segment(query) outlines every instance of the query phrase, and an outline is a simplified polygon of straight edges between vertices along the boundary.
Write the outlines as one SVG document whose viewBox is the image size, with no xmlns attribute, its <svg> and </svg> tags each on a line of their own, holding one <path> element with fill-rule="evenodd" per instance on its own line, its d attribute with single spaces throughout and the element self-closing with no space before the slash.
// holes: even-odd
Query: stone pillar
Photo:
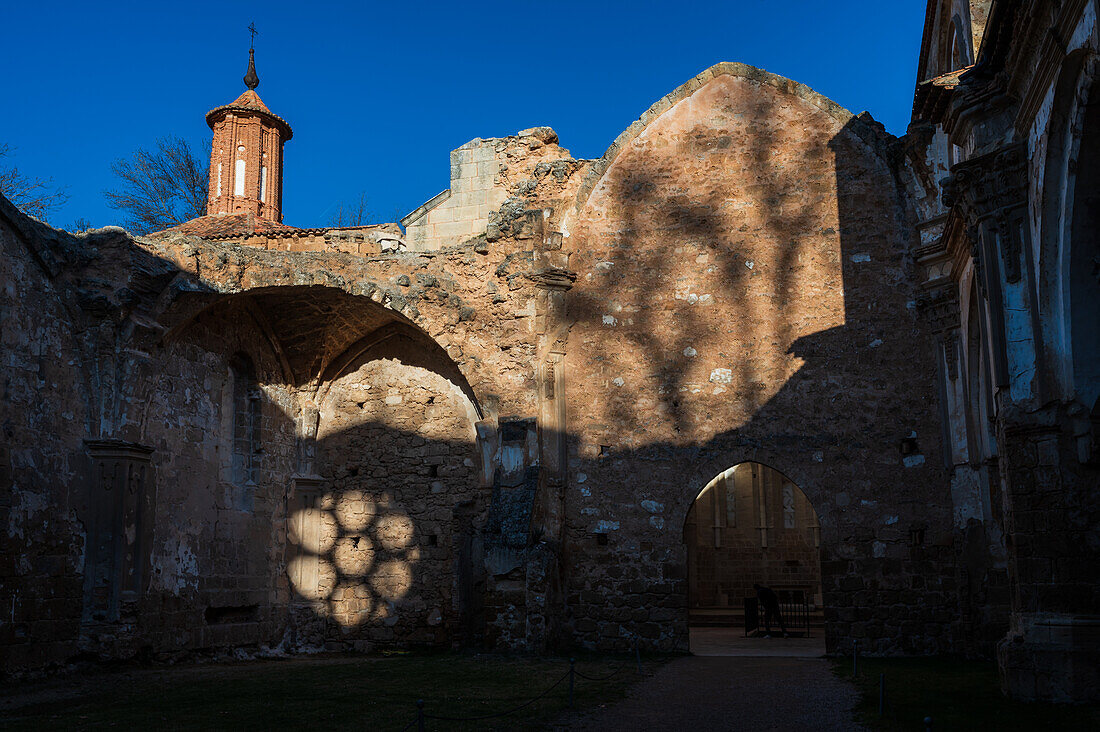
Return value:
<svg viewBox="0 0 1100 732">
<path fill-rule="evenodd" d="M 529 648 L 542 650 L 554 643 L 562 606 L 564 503 L 568 466 L 564 360 L 570 324 L 567 319 L 565 297 L 577 276 L 567 268 L 568 255 L 561 251 L 562 234 L 553 232 L 545 237 L 542 249 L 536 252 L 535 269 L 527 275 L 539 289 L 537 304 L 538 358 L 536 369 L 539 402 L 538 423 L 539 477 L 532 517 L 531 543 L 527 565 L 527 619 Z"/>
<path fill-rule="evenodd" d="M 317 552 L 321 540 L 320 500 L 325 484 L 324 479 L 317 476 L 306 476 L 298 475 L 293 478 L 292 492 L 288 503 L 287 518 L 287 564 L 292 593 L 290 603 L 311 602 L 316 596 L 319 578 L 319 558 Z"/>
<path fill-rule="evenodd" d="M 292 479 L 286 506 L 286 560 L 288 577 L 290 584 L 290 604 L 311 603 L 316 597 L 319 579 L 320 511 L 320 499 L 327 481 L 317 471 L 316 439 L 318 434 L 320 414 L 318 407 L 312 400 L 306 399 L 302 405 L 297 424 L 297 470 Z"/>
<path fill-rule="evenodd" d="M 1095 569 L 1100 557 L 1091 547 L 1095 526 L 1097 472 L 1078 463 L 1074 421 L 1065 405 L 1055 402 L 1042 404 L 1039 373 L 1038 304 L 1034 302 L 1034 263 L 1031 258 L 1025 145 L 1010 145 L 961 163 L 944 183 L 944 202 L 952 208 L 950 215 L 965 223 L 983 295 L 989 303 L 990 332 L 987 341 L 994 367 L 999 475 L 1004 489 L 1003 511 L 1011 598 L 1010 629 L 996 648 L 1005 691 L 1018 698 L 1058 701 L 1079 701 L 1100 699 L 1100 616 Z"/>
<path fill-rule="evenodd" d="M 1096 501 L 1094 488 L 1100 481 L 1100 472 L 1074 465 L 1075 442 L 1064 405 L 1054 403 L 1031 413 L 1009 408 L 1001 423 L 999 438 L 1002 448 L 1001 468 L 1006 480 L 1006 530 L 1008 534 L 1012 596 L 1011 628 L 997 648 L 1003 688 L 1017 698 L 1059 701 L 1095 701 L 1100 698 L 1100 608 L 1097 604 L 1096 566 L 1100 559 L 1094 546 Z"/>
<path fill-rule="evenodd" d="M 569 326 L 565 316 L 565 294 L 572 285 L 575 274 L 562 270 L 541 270 L 532 276 L 539 288 L 539 355 L 536 372 L 539 394 L 538 435 L 540 472 L 538 498 L 536 509 L 537 533 L 551 542 L 560 541 L 563 524 L 563 492 L 566 481 L 567 461 L 565 378 L 564 359 Z"/>
<path fill-rule="evenodd" d="M 942 181 L 944 203 L 949 209 L 948 236 L 953 223 L 963 228 L 981 293 L 989 305 L 988 317 L 990 330 L 987 344 L 992 359 L 994 384 L 1011 390 L 1011 399 L 1017 401 L 1030 397 L 1030 383 L 1025 392 L 1020 384 L 1021 376 L 1032 379 L 1036 360 L 1032 323 L 1010 323 L 1006 321 L 1006 310 L 1028 320 L 1029 297 L 1024 276 L 1024 259 L 1030 248 L 1030 229 L 1027 222 L 1026 148 L 1022 145 L 1014 144 L 956 165 L 951 176 Z M 1014 335 L 1010 346 L 1005 327 L 1012 327 Z"/>
</svg>

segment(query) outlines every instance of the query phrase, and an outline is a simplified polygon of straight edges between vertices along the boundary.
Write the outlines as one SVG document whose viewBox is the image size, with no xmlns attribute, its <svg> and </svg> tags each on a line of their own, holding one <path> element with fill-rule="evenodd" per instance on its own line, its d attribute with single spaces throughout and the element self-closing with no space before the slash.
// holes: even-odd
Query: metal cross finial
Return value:
<svg viewBox="0 0 1100 732">
<path fill-rule="evenodd" d="M 251 35 L 248 70 L 243 80 L 248 89 L 255 90 L 259 83 L 258 75 L 256 74 L 254 60 L 254 38 L 257 33 L 254 23 L 250 23 L 248 28 Z"/>
</svg>

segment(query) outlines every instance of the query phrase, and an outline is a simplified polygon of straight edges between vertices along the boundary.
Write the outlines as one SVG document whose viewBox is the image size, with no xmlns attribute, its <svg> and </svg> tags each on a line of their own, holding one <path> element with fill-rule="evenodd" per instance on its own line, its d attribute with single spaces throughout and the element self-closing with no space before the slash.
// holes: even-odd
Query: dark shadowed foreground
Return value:
<svg viewBox="0 0 1100 732">
<path fill-rule="evenodd" d="M 853 711 L 858 701 L 858 693 L 852 685 L 833 676 L 827 660 L 806 658 L 700 657 L 696 656 L 677 659 L 660 668 L 655 675 L 633 688 L 625 700 L 583 716 L 572 723 L 568 729 L 639 732 L 646 730 L 845 730 L 862 729 L 853 720 Z"/>
<path fill-rule="evenodd" d="M 131 669 L 100 673 L 87 673 L 48 682 L 0 689 L 0 728 L 6 731 L 51 729 L 266 730 L 324 729 L 328 732 L 347 729 L 387 732 L 416 728 L 417 699 L 425 700 L 426 730 L 540 730 L 564 711 L 568 704 L 568 681 L 553 685 L 568 674 L 568 659 L 472 654 L 434 654 L 352 658 L 340 656 L 153 669 Z M 574 702 L 579 711 L 618 701 L 638 678 L 633 659 L 578 657 L 575 670 L 599 681 L 576 679 Z M 464 722 L 452 719 L 496 715 L 546 694 L 514 714 Z M 643 672 L 652 674 L 660 662 L 643 662 Z"/>
</svg>

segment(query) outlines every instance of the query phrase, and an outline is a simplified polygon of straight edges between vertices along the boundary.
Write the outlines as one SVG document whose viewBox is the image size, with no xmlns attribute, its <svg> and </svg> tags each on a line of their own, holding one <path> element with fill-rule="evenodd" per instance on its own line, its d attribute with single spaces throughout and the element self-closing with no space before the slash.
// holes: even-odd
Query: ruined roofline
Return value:
<svg viewBox="0 0 1100 732">
<path fill-rule="evenodd" d="M 297 236 L 309 236 L 322 235 L 329 232 L 344 231 L 362 231 L 383 230 L 387 227 L 398 222 L 386 222 L 382 223 L 351 226 L 336 226 L 301 228 L 294 228 L 286 230 L 278 230 L 267 232 L 257 232 L 241 234 L 230 234 L 205 236 L 191 235 L 206 241 L 223 241 L 242 240 L 257 237 L 274 238 L 291 238 Z M 154 232 L 159 235 L 164 232 Z"/>
<path fill-rule="evenodd" d="M 804 84 L 750 65 L 738 62 L 719 62 L 684 83 L 652 104 L 642 115 L 619 135 L 603 155 L 588 170 L 580 186 L 573 210 L 574 214 L 579 213 L 595 186 L 620 153 L 654 121 L 678 103 L 690 96 L 714 79 L 723 76 L 731 76 L 771 87 L 804 100 L 844 125 L 856 122 L 851 129 L 865 142 L 875 148 L 883 142 L 894 138 L 864 112 L 857 115 Z"/>
<path fill-rule="evenodd" d="M 54 226 L 27 214 L 0 192 L 0 223 L 7 224 L 17 237 L 27 248 L 34 260 L 50 278 L 54 278 L 71 265 L 78 262 L 88 254 L 86 247 L 116 236 L 123 236 L 133 240 L 134 236 L 124 228 L 117 226 L 100 227 L 81 232 L 71 232 Z"/>
<path fill-rule="evenodd" d="M 200 216 L 170 227 L 143 235 L 148 240 L 159 240 L 177 237 L 194 237 L 208 242 L 223 241 L 243 241 L 258 237 L 269 239 L 318 236 L 324 236 L 331 232 L 376 231 L 395 234 L 399 238 L 405 234 L 397 222 L 380 222 L 362 225 L 335 225 L 316 227 L 297 227 L 257 217 L 251 218 L 251 214 L 241 213 L 229 213 Z M 234 222 L 238 224 L 237 228 L 232 227 Z M 223 225 L 221 229 L 215 227 Z"/>
<path fill-rule="evenodd" d="M 452 192 L 450 187 L 442 191 L 431 198 L 400 219 L 399 223 L 406 228 L 423 216 L 428 212 L 450 197 Z"/>
<path fill-rule="evenodd" d="M 487 138 L 476 137 L 449 151 L 452 157 L 458 152 L 492 145 L 493 146 L 527 138 L 534 138 L 547 145 L 557 145 L 567 157 L 571 157 L 571 153 L 567 149 L 561 148 L 558 133 L 548 126 L 536 126 L 520 130 L 514 134 Z M 450 198 L 453 192 L 450 186 L 422 203 L 405 215 L 399 220 L 400 224 L 406 228 L 413 225 L 423 217 Z"/>
</svg>

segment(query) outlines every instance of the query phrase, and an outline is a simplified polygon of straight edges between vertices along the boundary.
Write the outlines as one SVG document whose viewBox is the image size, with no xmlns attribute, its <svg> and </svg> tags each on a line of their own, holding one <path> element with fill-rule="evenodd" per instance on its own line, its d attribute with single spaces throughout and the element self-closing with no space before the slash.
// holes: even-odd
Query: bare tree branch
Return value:
<svg viewBox="0 0 1100 732">
<path fill-rule="evenodd" d="M 157 140 L 157 149 L 151 152 L 139 147 L 129 159 L 118 159 L 112 165 L 112 170 L 121 180 L 121 188 L 105 192 L 109 206 L 124 212 L 127 217 L 124 225 L 134 233 L 145 234 L 165 229 L 204 215 L 206 211 L 209 179 L 209 160 L 194 154 L 185 139 L 178 137 L 167 137 Z"/>
<path fill-rule="evenodd" d="M 25 175 L 15 167 L 10 168 L 0 168 L 0 192 L 10 201 L 28 215 L 44 221 L 51 210 L 62 204 L 69 198 L 62 187 L 54 187 L 52 180 Z M 0 144 L 0 159 L 10 155 L 15 151 L 8 144 Z"/>
<path fill-rule="evenodd" d="M 369 209 L 366 194 L 362 192 L 356 202 L 340 202 L 330 220 L 330 227 L 347 227 L 368 225 L 372 215 Z"/>
</svg>

